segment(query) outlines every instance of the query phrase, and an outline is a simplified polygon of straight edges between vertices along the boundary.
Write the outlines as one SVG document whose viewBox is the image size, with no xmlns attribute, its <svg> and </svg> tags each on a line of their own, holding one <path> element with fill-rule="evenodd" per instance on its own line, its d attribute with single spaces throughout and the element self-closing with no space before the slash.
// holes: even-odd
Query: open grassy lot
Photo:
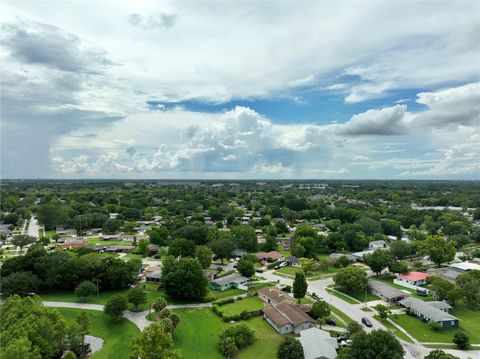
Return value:
<svg viewBox="0 0 480 359">
<path fill-rule="evenodd" d="M 206 358 L 213 359 L 219 359 L 223 358 L 217 348 L 218 337 L 222 331 L 232 324 L 225 323 L 213 313 L 211 309 L 178 309 L 173 311 L 178 313 L 181 319 L 180 323 L 177 327 L 174 334 L 174 339 L 177 347 L 181 349 L 183 358 L 196 359 L 202 359 Z M 260 316 L 246 321 L 242 321 L 237 324 L 246 324 L 255 332 L 256 340 L 251 346 L 239 352 L 236 358 L 243 359 L 272 359 L 276 358 L 276 350 L 281 338 L 279 334 L 264 321 Z"/>
<path fill-rule="evenodd" d="M 379 297 L 373 294 L 369 291 L 367 293 L 367 297 L 365 298 L 365 292 L 364 290 L 353 292 L 343 292 L 338 288 L 331 286 L 331 288 L 327 288 L 327 291 L 333 295 L 334 295 L 343 300 L 351 304 L 356 304 L 365 302 L 365 299 L 367 299 L 367 301 L 375 301 L 380 299 Z M 351 297 L 353 298 L 348 298 Z"/>
<path fill-rule="evenodd" d="M 97 236 L 93 236 L 91 237 L 86 237 L 86 239 L 89 245 L 93 245 L 97 244 L 104 245 L 119 245 L 126 246 L 133 245 L 132 242 L 119 240 L 110 240 L 104 241 L 106 240 L 102 240 Z"/>
<path fill-rule="evenodd" d="M 437 333 L 428 328 L 427 324 L 414 317 L 403 314 L 405 315 L 391 316 L 392 320 L 401 326 L 410 333 L 413 337 L 422 342 L 441 342 L 448 343 L 452 341 L 453 336 L 458 329 L 443 329 Z M 459 318 L 460 328 L 464 330 L 470 338 L 470 342 L 473 344 L 480 344 L 480 332 L 479 328 L 480 318 L 480 311 L 475 311 L 468 308 L 463 303 L 459 303 L 453 309 L 451 314 Z"/>
<path fill-rule="evenodd" d="M 45 231 L 45 236 L 50 239 L 56 234 L 56 231 L 55 230 L 51 230 L 49 231 Z"/>
<path fill-rule="evenodd" d="M 244 311 L 250 312 L 251 311 L 259 310 L 263 308 L 263 302 L 256 296 L 254 296 L 237 301 L 233 303 L 227 304 L 220 307 L 219 308 L 220 311 L 228 315 L 234 315 L 239 314 Z"/>
<path fill-rule="evenodd" d="M 294 277 L 297 272 L 302 271 L 302 268 L 290 266 L 280 268 L 274 272 L 274 274 L 278 274 L 278 273 L 287 275 L 293 277 Z M 309 272 L 307 276 L 306 274 L 307 279 L 308 279 L 319 276 L 336 272 L 336 268 L 332 267 L 329 267 L 327 271 L 315 271 Z"/>
<path fill-rule="evenodd" d="M 107 315 L 102 312 L 86 310 L 90 321 L 89 334 L 102 338 L 104 341 L 104 347 L 91 358 L 100 359 L 117 358 L 121 359 L 124 358 L 126 359 L 130 357 L 130 351 L 129 346 L 132 339 L 140 333 L 139 329 L 132 323 L 126 319 L 122 319 L 118 321 L 112 321 Z M 76 309 L 58 308 L 57 309 L 65 319 L 68 322 L 73 322 L 78 314 L 81 310 Z"/>
</svg>

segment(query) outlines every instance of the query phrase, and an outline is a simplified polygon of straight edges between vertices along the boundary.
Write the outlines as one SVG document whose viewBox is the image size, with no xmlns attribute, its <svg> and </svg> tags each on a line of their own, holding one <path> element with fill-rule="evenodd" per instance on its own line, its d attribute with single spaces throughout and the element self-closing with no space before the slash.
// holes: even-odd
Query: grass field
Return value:
<svg viewBox="0 0 480 359">
<path fill-rule="evenodd" d="M 414 337 L 421 342 L 441 342 L 448 343 L 452 341 L 453 336 L 458 329 L 443 329 L 439 332 L 435 332 L 428 328 L 427 324 L 414 317 L 403 314 L 405 315 L 391 316 L 393 321 L 401 326 L 406 330 Z M 464 330 L 470 338 L 470 342 L 473 344 L 480 344 L 480 332 L 479 328 L 480 318 L 480 311 L 476 311 L 469 309 L 462 303 L 458 303 L 452 310 L 452 314 L 460 319 L 459 320 L 460 328 Z"/>
<path fill-rule="evenodd" d="M 56 231 L 54 230 L 50 230 L 52 231 L 45 231 L 45 236 L 50 239 L 56 234 Z"/>
<path fill-rule="evenodd" d="M 219 307 L 219 311 L 228 315 L 234 315 L 239 314 L 244 311 L 250 312 L 251 311 L 259 310 L 263 308 L 263 302 L 256 296 L 254 296 L 237 301 L 233 303 L 227 304 Z"/>
<path fill-rule="evenodd" d="M 386 327 L 397 337 L 403 340 L 408 342 L 413 343 L 413 341 L 404 333 L 387 320 L 383 320 L 380 318 L 381 317 L 377 315 L 373 317 L 378 320 L 380 322 Z"/>
<path fill-rule="evenodd" d="M 86 310 L 90 321 L 89 334 L 102 338 L 104 341 L 104 347 L 93 356 L 94 359 L 107 359 L 109 358 L 126 359 L 130 357 L 130 351 L 129 346 L 132 339 L 140 333 L 139 329 L 132 323 L 126 319 L 122 319 L 118 321 L 113 321 L 105 314 L 103 312 Z M 56 308 L 58 310 L 68 323 L 73 322 L 78 314 L 81 310 L 76 309 Z"/>
<path fill-rule="evenodd" d="M 229 327 L 231 324 L 225 323 L 213 313 L 211 309 L 178 309 L 173 311 L 178 313 L 181 319 L 180 323 L 177 327 L 174 334 L 174 339 L 177 347 L 182 350 L 182 357 L 192 359 L 220 359 L 224 357 L 219 353 L 217 346 L 218 337 L 222 331 Z M 239 352 L 236 358 L 243 359 L 272 359 L 276 358 L 276 350 L 281 338 L 279 334 L 264 321 L 261 317 L 239 322 L 248 326 L 255 332 L 256 340 L 252 345 Z"/>
<path fill-rule="evenodd" d="M 106 240 L 100 240 L 100 238 L 96 236 L 94 237 L 86 237 L 86 239 L 89 245 L 93 245 L 97 244 L 104 245 L 116 245 L 129 246 L 133 245 L 133 243 L 129 241 L 115 240 L 110 240 L 104 241 Z"/>
<path fill-rule="evenodd" d="M 330 294 L 334 295 L 343 300 L 351 304 L 356 304 L 363 303 L 365 300 L 365 291 L 349 292 L 343 292 L 337 288 L 331 287 L 333 288 L 327 288 L 327 290 Z M 369 292 L 367 294 L 367 301 L 375 301 L 380 299 L 380 298 L 373 294 Z"/>
<path fill-rule="evenodd" d="M 278 273 L 287 275 L 293 277 L 294 277 L 296 273 L 302 271 L 302 268 L 290 266 L 280 268 L 274 272 L 274 274 L 278 274 Z M 307 279 L 308 279 L 319 276 L 336 272 L 336 268 L 332 267 L 328 267 L 330 268 L 326 271 L 321 271 L 309 272 L 307 276 L 306 274 Z"/>
</svg>

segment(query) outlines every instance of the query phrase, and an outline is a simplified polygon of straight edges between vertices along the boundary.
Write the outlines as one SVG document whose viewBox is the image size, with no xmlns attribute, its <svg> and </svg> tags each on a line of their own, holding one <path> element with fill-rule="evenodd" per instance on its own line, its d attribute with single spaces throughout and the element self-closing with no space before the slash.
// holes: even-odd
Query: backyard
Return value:
<svg viewBox="0 0 480 359">
<path fill-rule="evenodd" d="M 126 359 L 130 357 L 130 351 L 129 346 L 132 339 L 140 333 L 138 328 L 132 323 L 126 319 L 122 319 L 118 321 L 113 321 L 105 314 L 103 312 L 86 310 L 89 320 L 89 334 L 95 336 L 102 338 L 104 341 L 104 347 L 93 356 L 94 359 L 122 358 Z M 78 314 L 82 310 L 76 309 L 56 308 L 65 319 L 69 323 L 73 322 Z"/>
<path fill-rule="evenodd" d="M 225 323 L 213 313 L 211 309 L 178 309 L 173 311 L 180 315 L 181 320 L 174 333 L 174 339 L 177 347 L 182 350 L 182 357 L 192 359 L 202 359 L 206 358 L 213 359 L 217 358 L 219 359 L 224 358 L 217 349 L 218 335 L 225 329 L 232 324 Z M 254 344 L 239 352 L 236 357 L 242 359 L 272 359 L 276 358 L 276 350 L 281 338 L 279 334 L 272 328 L 261 317 L 257 317 L 246 321 L 242 321 L 237 324 L 247 324 L 255 333 L 256 339 Z"/>
<path fill-rule="evenodd" d="M 263 308 L 263 302 L 256 296 L 252 296 L 254 297 L 249 297 L 241 300 L 235 301 L 237 302 L 227 304 L 219 307 L 219 311 L 229 316 L 238 314 L 238 315 L 244 311 L 250 312 L 260 310 Z"/>
</svg>

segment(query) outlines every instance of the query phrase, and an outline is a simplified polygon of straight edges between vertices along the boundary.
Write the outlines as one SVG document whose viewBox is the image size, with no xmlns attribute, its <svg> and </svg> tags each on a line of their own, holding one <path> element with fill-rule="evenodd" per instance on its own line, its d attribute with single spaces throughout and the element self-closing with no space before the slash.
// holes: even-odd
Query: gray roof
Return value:
<svg viewBox="0 0 480 359">
<path fill-rule="evenodd" d="M 300 264 L 300 262 L 298 258 L 293 256 L 291 256 L 287 258 L 286 261 L 292 264 Z"/>
<path fill-rule="evenodd" d="M 438 309 L 442 310 L 447 309 L 452 309 L 452 306 L 446 302 L 444 301 L 431 301 L 427 303 L 433 306 Z"/>
<path fill-rule="evenodd" d="M 211 281 L 211 283 L 212 283 L 223 286 L 231 283 L 235 283 L 238 284 L 243 282 L 248 281 L 248 278 L 239 275 L 233 274 L 232 275 L 228 275 Z"/>
<path fill-rule="evenodd" d="M 161 278 L 161 271 L 154 271 L 145 275 L 146 278 L 152 278 L 157 279 Z"/>
<path fill-rule="evenodd" d="M 299 339 L 302 345 L 305 359 L 320 359 L 318 358 L 333 359 L 337 357 L 336 349 L 339 347 L 335 338 L 331 338 L 329 333 L 323 330 L 316 328 L 311 328 L 304 330 L 300 331 L 300 337 Z"/>
<path fill-rule="evenodd" d="M 411 297 L 400 301 L 399 303 L 404 306 L 422 315 L 426 318 L 433 321 L 438 322 L 444 321 L 459 320 L 454 316 L 449 314 L 438 308 L 438 302 L 433 302 L 437 304 L 432 305 L 428 302 L 425 302 L 416 298 Z"/>
<path fill-rule="evenodd" d="M 368 283 L 368 287 L 378 292 L 383 296 L 388 299 L 403 298 L 408 296 L 410 295 L 406 293 L 385 283 L 383 283 L 379 281 L 369 280 Z"/>
</svg>

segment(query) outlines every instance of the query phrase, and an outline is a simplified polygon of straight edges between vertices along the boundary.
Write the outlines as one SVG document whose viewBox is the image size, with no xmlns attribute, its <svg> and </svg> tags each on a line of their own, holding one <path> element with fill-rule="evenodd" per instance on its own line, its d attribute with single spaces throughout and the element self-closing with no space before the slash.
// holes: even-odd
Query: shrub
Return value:
<svg viewBox="0 0 480 359">
<path fill-rule="evenodd" d="M 289 293 L 291 293 L 292 288 L 291 285 L 287 285 L 281 290 Z"/>
<path fill-rule="evenodd" d="M 254 333 L 250 328 L 244 325 L 238 325 L 229 328 L 223 332 L 220 336 L 220 341 L 224 340 L 225 338 L 229 337 L 233 338 L 238 349 L 242 349 L 252 344 L 255 338 Z"/>
<path fill-rule="evenodd" d="M 452 341 L 456 344 L 459 349 L 463 350 L 467 350 L 470 346 L 470 340 L 468 336 L 464 331 L 460 330 L 455 333 L 455 334 Z"/>
<path fill-rule="evenodd" d="M 443 328 L 442 325 L 436 322 L 432 321 L 431 320 L 428 324 L 428 326 L 432 331 L 436 331 L 437 332 L 441 330 Z"/>
</svg>

